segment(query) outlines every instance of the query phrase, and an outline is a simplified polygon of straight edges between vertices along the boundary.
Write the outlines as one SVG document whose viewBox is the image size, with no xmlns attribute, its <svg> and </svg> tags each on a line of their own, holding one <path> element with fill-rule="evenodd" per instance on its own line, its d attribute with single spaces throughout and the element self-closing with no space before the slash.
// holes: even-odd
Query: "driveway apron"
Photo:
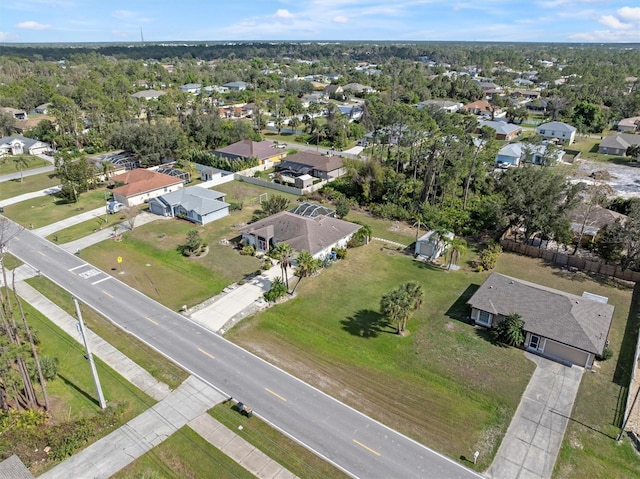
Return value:
<svg viewBox="0 0 640 479">
<path fill-rule="evenodd" d="M 525 352 L 528 358 L 536 363 L 537 367 L 526 389 L 496 456 L 486 475 L 493 479 L 530 479 L 551 478 L 555 462 L 560 449 L 566 428 L 580 383 L 584 369 L 576 366 L 568 367 L 550 360 Z"/>
</svg>

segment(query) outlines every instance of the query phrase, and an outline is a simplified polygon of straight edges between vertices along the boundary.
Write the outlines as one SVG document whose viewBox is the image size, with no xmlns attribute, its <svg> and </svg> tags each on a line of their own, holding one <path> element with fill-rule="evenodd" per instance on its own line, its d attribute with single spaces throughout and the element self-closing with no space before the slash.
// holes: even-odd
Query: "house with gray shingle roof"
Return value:
<svg viewBox="0 0 640 479">
<path fill-rule="evenodd" d="M 12 136 L 0 138 L 0 157 L 7 155 L 19 155 L 26 154 L 35 155 L 44 153 L 46 151 L 51 149 L 51 146 L 47 143 L 37 140 L 18 135 L 14 135 Z"/>
<path fill-rule="evenodd" d="M 519 142 L 506 145 L 499 150 L 496 156 L 496 164 L 507 164 L 513 166 L 518 166 L 524 162 L 529 162 L 535 164 L 542 165 L 555 164 L 563 158 L 565 151 L 561 149 L 549 147 L 549 143 L 545 142 L 540 144 L 524 143 Z"/>
<path fill-rule="evenodd" d="M 525 341 L 524 348 L 533 353 L 570 365 L 591 368 L 595 358 L 603 355 L 614 312 L 614 306 L 607 304 L 607 298 L 585 293 L 582 297 L 497 273 L 492 273 L 466 304 L 471 305 L 471 318 L 475 324 L 490 328 L 496 325 L 507 316 L 513 313 L 520 314 L 524 322 Z"/>
<path fill-rule="evenodd" d="M 554 121 L 539 125 L 536 129 L 536 134 L 548 139 L 556 139 L 568 144 L 574 143 L 577 129 L 570 125 L 563 122 Z"/>
<path fill-rule="evenodd" d="M 494 137 L 498 140 L 502 140 L 507 141 L 511 140 L 522 133 L 522 126 L 511 123 L 508 123 L 504 121 L 486 120 L 488 121 L 481 121 L 478 126 L 478 132 L 484 126 L 490 127 L 496 131 L 496 136 Z"/>
<path fill-rule="evenodd" d="M 330 254 L 332 248 L 344 248 L 353 234 L 360 229 L 360 225 L 328 216 L 321 215 L 314 217 L 307 217 L 284 211 L 253 223 L 240 229 L 244 242 L 254 246 L 259 253 L 266 253 L 271 248 L 280 243 L 288 243 L 296 252 L 307 251 L 316 258 L 323 258 Z"/>
<path fill-rule="evenodd" d="M 167 94 L 163 91 L 150 89 L 149 90 L 145 90 L 137 92 L 132 94 L 131 97 L 141 100 L 143 99 L 146 100 L 158 99 L 161 95 Z"/>
<path fill-rule="evenodd" d="M 163 216 L 178 217 L 183 218 L 198 224 L 204 225 L 228 215 L 230 205 L 223 201 L 226 194 L 196 186 L 193 187 L 183 188 L 173 192 L 154 198 L 149 201 L 149 208 L 150 212 Z"/>
<path fill-rule="evenodd" d="M 619 133 L 615 135 L 605 137 L 599 145 L 598 152 L 599 153 L 611 155 L 625 156 L 628 148 L 633 145 L 640 145 L 640 135 L 638 135 L 627 133 Z"/>
</svg>

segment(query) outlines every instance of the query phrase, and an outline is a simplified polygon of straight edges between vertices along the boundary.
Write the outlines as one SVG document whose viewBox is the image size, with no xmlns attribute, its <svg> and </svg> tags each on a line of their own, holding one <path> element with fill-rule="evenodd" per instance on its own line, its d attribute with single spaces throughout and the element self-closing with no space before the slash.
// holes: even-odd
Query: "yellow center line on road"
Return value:
<svg viewBox="0 0 640 479">
<path fill-rule="evenodd" d="M 156 325 L 160 324 L 156 321 L 148 317 L 145 317 L 145 319 Z"/>
<path fill-rule="evenodd" d="M 284 397 L 276 393 L 268 388 L 265 388 L 265 390 L 276 397 L 285 402 L 288 401 Z"/>
<path fill-rule="evenodd" d="M 368 447 L 362 443 L 355 439 L 353 439 L 353 442 L 370 452 L 378 456 L 381 456 L 381 454 L 374 450 Z"/>
<path fill-rule="evenodd" d="M 114 298 L 114 296 L 104 290 L 102 290 L 103 293 L 108 296 L 112 298 Z"/>
<path fill-rule="evenodd" d="M 211 358 L 211 359 L 215 359 L 215 356 L 205 351 L 200 348 L 198 348 L 198 351 L 207 356 Z"/>
</svg>

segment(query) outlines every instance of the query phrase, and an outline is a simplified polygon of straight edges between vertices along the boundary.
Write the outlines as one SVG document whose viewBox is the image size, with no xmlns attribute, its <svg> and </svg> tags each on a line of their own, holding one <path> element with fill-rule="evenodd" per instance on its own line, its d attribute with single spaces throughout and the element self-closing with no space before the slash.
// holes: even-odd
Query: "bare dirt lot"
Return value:
<svg viewBox="0 0 640 479">
<path fill-rule="evenodd" d="M 592 176 L 594 172 L 599 172 L 605 170 L 609 173 L 610 179 L 603 181 L 610 185 L 615 191 L 617 196 L 625 198 L 640 197 L 640 163 L 634 163 L 622 164 L 589 160 L 577 160 L 578 167 L 570 179 L 577 181 L 593 182 L 594 178 Z"/>
</svg>

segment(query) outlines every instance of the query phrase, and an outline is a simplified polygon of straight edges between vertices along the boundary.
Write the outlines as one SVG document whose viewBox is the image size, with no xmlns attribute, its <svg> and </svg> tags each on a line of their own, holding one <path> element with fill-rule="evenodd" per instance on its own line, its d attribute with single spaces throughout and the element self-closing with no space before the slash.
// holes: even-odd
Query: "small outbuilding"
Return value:
<svg viewBox="0 0 640 479">
<path fill-rule="evenodd" d="M 445 253 L 447 247 L 447 243 L 454 238 L 454 234 L 450 232 L 442 234 L 437 231 L 433 230 L 426 233 L 416 240 L 415 247 L 415 255 L 424 257 L 431 260 L 434 260 L 441 256 Z"/>
</svg>

